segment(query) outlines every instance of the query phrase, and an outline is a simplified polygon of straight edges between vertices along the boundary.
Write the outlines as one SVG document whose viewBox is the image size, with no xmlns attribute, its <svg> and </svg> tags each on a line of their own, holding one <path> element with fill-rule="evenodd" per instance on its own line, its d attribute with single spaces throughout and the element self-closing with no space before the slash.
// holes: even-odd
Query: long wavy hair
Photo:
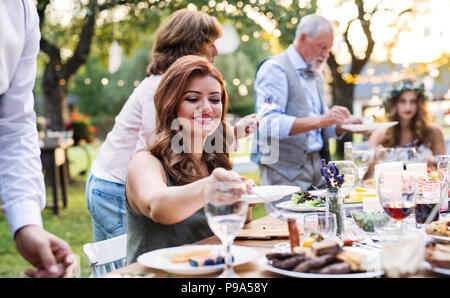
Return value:
<svg viewBox="0 0 450 298">
<path fill-rule="evenodd" d="M 165 72 L 174 61 L 183 56 L 188 55 L 201 55 L 207 44 L 211 44 L 222 35 L 222 30 L 220 25 L 216 18 L 202 12 L 196 11 L 192 11 L 188 9 L 180 9 L 169 16 L 169 18 L 159 28 L 155 34 L 152 52 L 152 60 L 147 70 L 147 76 L 161 74 Z"/>
<path fill-rule="evenodd" d="M 402 93 L 396 94 L 387 100 L 387 121 L 400 121 L 400 119 L 397 108 L 398 101 L 402 94 L 407 91 L 412 91 L 416 93 L 418 101 L 417 106 L 417 112 L 410 123 L 410 128 L 413 133 L 413 141 L 416 141 L 417 146 L 423 145 L 430 148 L 430 141 L 431 122 L 429 114 L 426 108 L 426 101 L 423 92 L 419 92 L 413 89 L 405 89 Z M 384 147 L 397 147 L 405 144 L 400 144 L 401 136 L 401 125 L 396 125 L 387 129 L 384 137 L 381 143 Z M 404 85 L 413 83 L 413 80 L 403 80 Z"/>
<path fill-rule="evenodd" d="M 220 148 L 219 152 L 206 152 L 204 148 L 201 161 L 207 166 L 209 174 L 217 167 L 222 167 L 226 169 L 231 169 L 232 165 L 229 156 L 229 149 L 233 138 L 230 130 L 227 125 L 226 117 L 226 113 L 228 105 L 228 97 L 224 85 L 222 76 L 218 70 L 205 58 L 200 56 L 189 55 L 178 59 L 174 62 L 164 74 L 156 91 L 154 99 L 156 114 L 156 140 L 153 144 L 149 146 L 149 151 L 155 156 L 161 160 L 166 169 L 169 176 L 179 185 L 190 183 L 203 177 L 200 170 L 200 165 L 196 162 L 191 153 L 181 150 L 183 152 L 176 152 L 172 146 L 172 142 L 175 137 L 178 141 L 183 139 L 182 128 L 174 129 L 173 125 L 177 119 L 177 106 L 181 102 L 183 93 L 190 79 L 195 75 L 210 76 L 216 79 L 219 83 L 221 87 L 221 97 L 222 109 L 221 122 L 217 129 L 207 138 L 206 143 L 210 142 L 215 148 Z"/>
</svg>

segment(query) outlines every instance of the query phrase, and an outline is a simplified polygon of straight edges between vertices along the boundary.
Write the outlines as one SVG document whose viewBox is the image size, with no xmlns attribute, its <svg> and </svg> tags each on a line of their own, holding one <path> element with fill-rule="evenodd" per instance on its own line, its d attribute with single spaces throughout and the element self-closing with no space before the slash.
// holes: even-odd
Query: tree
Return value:
<svg viewBox="0 0 450 298">
<path fill-rule="evenodd" d="M 215 16 L 222 22 L 231 21 L 236 27 L 241 35 L 253 36 L 256 31 L 261 34 L 266 30 L 256 17 L 263 17 L 269 24 L 273 24 L 276 28 L 280 23 L 280 28 L 285 32 L 284 36 L 289 37 L 295 32 L 295 24 L 292 20 L 301 16 L 299 0 L 294 0 L 287 4 L 283 2 L 259 0 L 240 1 L 236 3 L 220 2 L 205 0 L 190 1 L 170 0 L 163 1 L 155 0 L 109 0 L 99 1 L 95 0 L 73 1 L 73 14 L 68 25 L 52 22 L 52 15 L 56 14 L 55 1 L 47 0 L 38 0 L 37 10 L 40 17 L 41 41 L 41 51 L 46 54 L 44 60 L 45 66 L 41 81 L 42 85 L 40 89 L 44 98 L 43 113 L 49 120 L 49 129 L 61 131 L 64 127 L 64 122 L 66 111 L 66 97 L 68 93 L 68 86 L 74 75 L 87 60 L 92 51 L 101 60 L 108 56 L 107 49 L 115 37 L 129 55 L 142 39 L 151 35 L 156 29 L 164 18 L 177 9 L 194 6 L 198 9 Z M 115 11 L 123 14 L 120 18 L 115 16 Z M 278 24 L 276 20 L 283 21 Z M 116 27 L 121 28 L 117 32 Z"/>
</svg>

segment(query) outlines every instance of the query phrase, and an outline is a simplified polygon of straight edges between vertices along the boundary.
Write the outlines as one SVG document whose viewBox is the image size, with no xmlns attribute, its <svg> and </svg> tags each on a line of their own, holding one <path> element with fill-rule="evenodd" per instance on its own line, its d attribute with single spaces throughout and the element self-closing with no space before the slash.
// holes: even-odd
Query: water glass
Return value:
<svg viewBox="0 0 450 298">
<path fill-rule="evenodd" d="M 378 235 L 382 245 L 381 256 L 381 263 L 387 277 L 406 277 L 411 274 L 415 273 L 420 270 L 421 267 L 424 260 L 425 252 L 425 234 L 415 229 L 405 229 L 400 236 L 394 229 L 386 229 Z"/>
<path fill-rule="evenodd" d="M 225 268 L 223 272 L 219 277 L 229 278 L 234 277 L 239 277 L 234 271 L 232 267 L 232 263 L 231 246 L 236 236 L 243 226 L 247 216 L 248 204 L 242 197 L 246 192 L 246 185 L 242 182 L 216 182 L 208 185 L 205 192 L 205 204 L 204 209 L 208 222 L 209 226 L 213 232 L 221 241 L 225 249 Z"/>
<path fill-rule="evenodd" d="M 369 167 L 372 160 L 373 152 L 370 150 L 357 150 L 353 151 L 353 160 L 355 165 L 357 169 L 359 183 L 362 187 L 363 183 L 363 179 Z"/>
<path fill-rule="evenodd" d="M 316 235 L 320 235 L 324 238 L 331 238 L 336 237 L 337 231 L 337 226 L 336 217 L 334 213 L 324 212 L 319 213 L 313 213 L 305 215 L 303 221 L 303 225 L 304 233 L 305 237 L 309 237 L 313 234 Z"/>
</svg>

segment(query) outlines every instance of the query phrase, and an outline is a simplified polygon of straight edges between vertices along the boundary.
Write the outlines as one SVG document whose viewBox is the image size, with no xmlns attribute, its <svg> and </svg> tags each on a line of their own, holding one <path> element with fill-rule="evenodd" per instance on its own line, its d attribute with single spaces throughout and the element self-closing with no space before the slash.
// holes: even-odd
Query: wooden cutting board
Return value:
<svg viewBox="0 0 450 298">
<path fill-rule="evenodd" d="M 264 239 L 285 238 L 289 238 L 288 226 L 286 222 L 278 220 L 274 220 L 271 222 L 257 222 L 259 221 L 249 223 L 240 231 L 236 237 L 238 239 Z"/>
</svg>

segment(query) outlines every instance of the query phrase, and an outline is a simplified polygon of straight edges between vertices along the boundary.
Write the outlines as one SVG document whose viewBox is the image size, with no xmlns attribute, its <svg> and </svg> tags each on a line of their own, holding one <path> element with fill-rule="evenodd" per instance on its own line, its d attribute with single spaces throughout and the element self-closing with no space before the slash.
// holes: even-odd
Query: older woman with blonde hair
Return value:
<svg viewBox="0 0 450 298">
<path fill-rule="evenodd" d="M 126 185 L 127 215 L 127 263 L 134 263 L 139 255 L 151 250 L 196 242 L 213 235 L 208 225 L 203 209 L 205 188 L 211 183 L 217 181 L 242 181 L 243 177 L 232 170 L 228 149 L 232 138 L 227 127 L 226 115 L 228 100 L 221 74 L 205 58 L 197 56 L 186 56 L 177 60 L 165 73 L 155 94 L 156 122 L 156 141 L 144 150 L 136 153 L 129 165 Z M 213 148 L 206 148 L 209 144 Z"/>
<path fill-rule="evenodd" d="M 99 241 L 126 234 L 125 187 L 128 165 L 133 154 L 139 149 L 152 144 L 155 139 L 155 116 L 154 95 L 163 75 L 175 60 L 186 55 L 203 55 L 211 64 L 218 52 L 214 44 L 215 40 L 222 35 L 222 29 L 216 18 L 199 11 L 192 11 L 188 9 L 182 9 L 173 13 L 160 27 L 155 34 L 152 52 L 152 60 L 147 70 L 147 76 L 133 92 L 116 118 L 113 129 L 108 135 L 91 167 L 91 171 L 86 182 L 86 199 L 88 208 L 92 217 L 94 242 Z M 258 124 L 253 114 L 244 118 L 235 125 L 240 128 L 235 131 L 244 131 L 251 134 Z M 240 135 L 245 137 L 245 133 Z"/>
<path fill-rule="evenodd" d="M 369 148 L 374 149 L 380 147 L 402 147 L 415 146 L 419 154 L 421 160 L 432 162 L 434 156 L 446 153 L 445 143 L 441 128 L 437 125 L 431 122 L 430 116 L 426 108 L 426 100 L 430 95 L 426 93 L 423 82 L 411 80 L 404 80 L 395 83 L 387 93 L 385 97 L 385 105 L 388 121 L 398 121 L 398 125 L 374 131 L 369 140 Z"/>
</svg>

